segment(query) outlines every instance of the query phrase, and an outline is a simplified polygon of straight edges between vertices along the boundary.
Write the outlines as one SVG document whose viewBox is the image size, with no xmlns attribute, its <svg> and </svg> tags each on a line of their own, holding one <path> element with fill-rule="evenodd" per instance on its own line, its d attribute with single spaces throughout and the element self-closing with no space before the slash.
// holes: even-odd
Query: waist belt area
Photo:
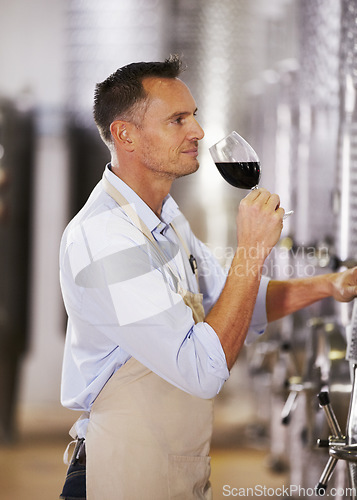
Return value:
<svg viewBox="0 0 357 500">
<path fill-rule="evenodd" d="M 75 465 L 77 464 L 82 465 L 86 465 L 86 455 L 85 444 L 85 440 L 86 439 L 82 438 L 77 440 L 77 443 L 74 451 L 72 457 L 70 466 L 71 465 Z"/>
</svg>

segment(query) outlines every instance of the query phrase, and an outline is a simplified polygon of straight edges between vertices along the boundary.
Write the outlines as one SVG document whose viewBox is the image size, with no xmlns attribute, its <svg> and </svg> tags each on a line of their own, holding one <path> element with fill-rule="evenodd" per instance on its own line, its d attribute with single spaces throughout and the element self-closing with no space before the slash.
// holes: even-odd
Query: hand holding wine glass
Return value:
<svg viewBox="0 0 357 500">
<path fill-rule="evenodd" d="M 237 132 L 233 131 L 229 135 L 212 146 L 209 150 L 218 170 L 224 179 L 230 184 L 235 187 L 243 189 L 257 189 L 261 173 L 260 161 L 258 155 L 254 150 Z M 284 214 L 283 219 L 292 214 L 292 210 Z"/>
</svg>

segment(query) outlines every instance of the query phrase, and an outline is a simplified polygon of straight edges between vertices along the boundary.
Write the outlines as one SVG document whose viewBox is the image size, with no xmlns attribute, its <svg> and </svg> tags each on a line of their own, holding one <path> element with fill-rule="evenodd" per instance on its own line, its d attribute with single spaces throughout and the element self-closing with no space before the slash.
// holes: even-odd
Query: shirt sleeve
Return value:
<svg viewBox="0 0 357 500">
<path fill-rule="evenodd" d="M 264 333 L 268 323 L 267 319 L 266 304 L 266 299 L 267 289 L 270 279 L 270 277 L 262 276 L 258 293 L 252 317 L 245 343 L 248 345 L 256 341 L 258 337 Z"/>
<path fill-rule="evenodd" d="M 198 268 L 200 271 L 200 288 L 204 298 L 204 304 L 206 315 L 210 309 L 217 301 L 226 281 L 227 274 L 209 249 L 193 235 L 191 240 L 196 252 L 198 256 Z M 258 293 L 249 329 L 245 343 L 248 345 L 255 341 L 259 336 L 263 334 L 267 327 L 266 299 L 267 289 L 270 279 L 268 276 L 262 276 Z"/>
</svg>

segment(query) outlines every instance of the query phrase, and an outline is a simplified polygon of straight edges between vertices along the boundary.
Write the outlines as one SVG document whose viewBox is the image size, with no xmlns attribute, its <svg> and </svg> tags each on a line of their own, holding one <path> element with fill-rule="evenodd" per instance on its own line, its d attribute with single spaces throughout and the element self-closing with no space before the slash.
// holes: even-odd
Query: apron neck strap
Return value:
<svg viewBox="0 0 357 500">
<path fill-rule="evenodd" d="M 122 208 L 126 214 L 132 221 L 135 226 L 154 244 L 156 244 L 156 241 L 153 236 L 146 224 L 142 220 L 138 215 L 131 205 L 126 199 L 107 179 L 104 174 L 102 180 L 104 189 L 118 204 Z"/>
<path fill-rule="evenodd" d="M 148 227 L 135 211 L 132 206 L 126 199 L 107 179 L 103 173 L 102 181 L 104 190 L 116 201 L 133 223 L 152 244 L 156 248 L 166 264 L 179 282 L 177 275 L 168 264 L 167 259 Z M 189 261 L 191 267 L 196 277 L 197 283 L 198 285 L 198 276 L 196 260 L 190 253 L 186 243 L 177 230 L 175 226 L 171 223 L 170 225 L 180 241 Z"/>
</svg>

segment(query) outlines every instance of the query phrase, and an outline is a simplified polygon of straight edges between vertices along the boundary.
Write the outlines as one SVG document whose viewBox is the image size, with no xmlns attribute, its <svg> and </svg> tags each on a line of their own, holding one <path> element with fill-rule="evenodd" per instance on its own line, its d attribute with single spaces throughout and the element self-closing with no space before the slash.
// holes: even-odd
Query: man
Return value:
<svg viewBox="0 0 357 500">
<path fill-rule="evenodd" d="M 248 334 L 254 338 L 264 331 L 267 321 L 272 321 L 328 296 L 343 301 L 351 300 L 357 293 L 357 270 L 283 282 L 271 281 L 261 275 L 264 261 L 280 237 L 284 212 L 277 195 L 261 189 L 250 192 L 240 204 L 237 217 L 237 249 L 226 277 L 208 250 L 192 233 L 186 220 L 169 194 L 172 183 L 176 178 L 193 173 L 198 169 L 198 144 L 204 134 L 196 119 L 196 104 L 186 85 L 180 80 L 181 62 L 177 57 L 171 57 L 163 63 L 135 63 L 120 69 L 95 88 L 94 117 L 101 136 L 111 152 L 111 161 L 84 207 L 66 229 L 62 240 L 60 262 L 62 291 L 69 318 L 64 357 L 62 385 L 62 404 L 84 412 L 73 431 L 78 438 L 86 438 L 87 470 L 87 499 L 92 500 L 137 499 L 154 500 L 211 498 L 209 450 L 212 427 L 212 399 L 222 388 Z"/>
</svg>

